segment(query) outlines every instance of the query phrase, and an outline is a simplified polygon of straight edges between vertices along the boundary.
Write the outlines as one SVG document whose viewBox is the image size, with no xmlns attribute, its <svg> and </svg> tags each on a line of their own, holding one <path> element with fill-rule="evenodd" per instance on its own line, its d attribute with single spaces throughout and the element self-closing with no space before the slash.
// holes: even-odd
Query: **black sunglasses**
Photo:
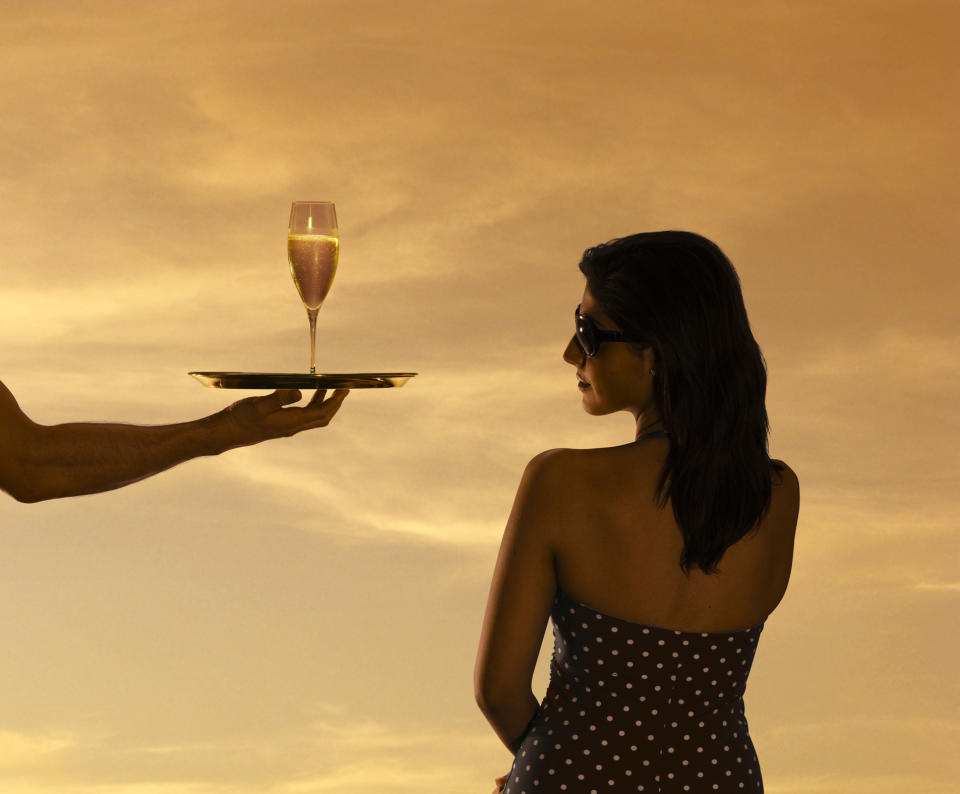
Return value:
<svg viewBox="0 0 960 794">
<path fill-rule="evenodd" d="M 580 304 L 575 308 L 575 339 L 582 354 L 587 357 L 595 357 L 599 351 L 600 344 L 604 342 L 628 342 L 639 343 L 647 341 L 628 337 L 621 332 L 598 329 L 592 318 L 580 312 Z"/>
</svg>

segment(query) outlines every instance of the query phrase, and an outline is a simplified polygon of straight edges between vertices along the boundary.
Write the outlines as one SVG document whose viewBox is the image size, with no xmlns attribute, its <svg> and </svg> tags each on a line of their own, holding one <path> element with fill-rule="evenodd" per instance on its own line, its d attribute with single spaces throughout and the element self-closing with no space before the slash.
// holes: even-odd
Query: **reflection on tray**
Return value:
<svg viewBox="0 0 960 794">
<path fill-rule="evenodd" d="M 342 373 L 334 374 L 267 373 L 228 372 L 189 372 L 206 387 L 226 389 L 278 389 L 293 388 L 297 389 L 378 388 L 400 387 L 417 374 L 408 372 L 398 373 Z"/>
</svg>

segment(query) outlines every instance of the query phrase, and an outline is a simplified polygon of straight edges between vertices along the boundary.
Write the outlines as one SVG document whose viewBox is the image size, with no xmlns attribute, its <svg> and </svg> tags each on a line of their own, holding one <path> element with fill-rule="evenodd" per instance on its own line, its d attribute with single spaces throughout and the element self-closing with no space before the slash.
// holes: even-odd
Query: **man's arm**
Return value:
<svg viewBox="0 0 960 794">
<path fill-rule="evenodd" d="M 328 425 L 349 391 L 337 390 L 328 400 L 320 390 L 305 407 L 285 407 L 301 398 L 297 390 L 279 391 L 267 396 L 246 398 L 213 415 L 195 421 L 163 426 L 142 426 L 119 424 L 74 423 L 46 426 L 33 422 L 20 408 L 11 392 L 0 382 L 0 488 L 23 503 L 110 490 L 138 481 L 195 457 L 220 454 L 228 449 L 295 434 L 303 430 Z"/>
</svg>

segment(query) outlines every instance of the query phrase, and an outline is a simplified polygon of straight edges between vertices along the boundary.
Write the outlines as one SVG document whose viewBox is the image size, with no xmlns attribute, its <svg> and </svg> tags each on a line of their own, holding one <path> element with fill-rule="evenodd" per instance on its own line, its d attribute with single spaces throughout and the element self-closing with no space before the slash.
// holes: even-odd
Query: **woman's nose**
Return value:
<svg viewBox="0 0 960 794">
<path fill-rule="evenodd" d="M 563 353 L 563 360 L 568 363 L 574 366 L 581 366 L 584 361 L 584 357 L 576 340 L 575 334 L 571 338 Z"/>
</svg>

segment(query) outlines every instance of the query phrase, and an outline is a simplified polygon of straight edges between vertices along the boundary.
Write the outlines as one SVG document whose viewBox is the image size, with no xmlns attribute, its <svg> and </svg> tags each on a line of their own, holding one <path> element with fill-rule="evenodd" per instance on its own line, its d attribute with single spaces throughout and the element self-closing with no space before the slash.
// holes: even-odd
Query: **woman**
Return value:
<svg viewBox="0 0 960 794">
<path fill-rule="evenodd" d="M 742 695 L 763 623 L 782 598 L 789 578 L 799 501 L 798 481 L 791 469 L 767 454 L 764 360 L 750 330 L 736 273 L 720 249 L 704 238 L 684 231 L 632 235 L 587 250 L 580 264 L 587 283 L 575 315 L 576 330 L 563 359 L 575 367 L 584 410 L 595 416 L 628 410 L 635 419 L 635 441 L 614 448 L 550 450 L 534 458 L 524 472 L 498 555 L 474 672 L 477 701 L 499 737 L 515 756 L 509 776 L 497 780 L 497 790 L 509 794 L 541 792 L 762 792 L 760 770 L 744 717 Z M 530 685 L 548 616 L 555 625 L 550 687 L 539 706 Z"/>
</svg>

